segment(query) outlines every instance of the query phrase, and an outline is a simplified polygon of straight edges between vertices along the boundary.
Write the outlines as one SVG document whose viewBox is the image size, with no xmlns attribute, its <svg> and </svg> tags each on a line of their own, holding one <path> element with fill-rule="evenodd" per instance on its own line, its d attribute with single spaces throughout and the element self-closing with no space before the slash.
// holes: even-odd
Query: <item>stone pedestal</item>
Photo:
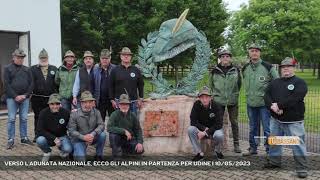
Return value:
<svg viewBox="0 0 320 180">
<path fill-rule="evenodd" d="M 139 116 L 141 126 L 144 132 L 144 142 L 145 154 L 158 154 L 169 153 L 178 154 L 181 152 L 188 153 L 192 153 L 192 147 L 188 137 L 187 130 L 190 125 L 190 114 L 193 104 L 196 99 L 191 97 L 183 96 L 171 96 L 164 100 L 154 100 L 148 99 L 144 102 L 144 106 L 140 112 L 140 118 Z M 146 113 L 153 113 L 155 116 L 149 115 L 147 116 L 150 117 L 159 118 L 159 114 L 169 112 L 171 115 L 169 119 L 165 116 L 160 116 L 167 119 L 169 121 L 173 121 L 169 123 L 174 123 L 175 117 L 175 111 L 177 114 L 177 133 L 175 128 L 171 128 L 170 132 L 166 132 L 158 130 L 150 131 L 150 127 L 161 125 L 158 120 L 154 120 L 158 123 L 154 125 L 147 124 L 149 133 L 144 129 Z M 168 126 L 168 123 L 164 123 L 163 126 Z"/>
<path fill-rule="evenodd" d="M 178 154 L 181 152 L 188 153 L 192 153 L 192 148 L 187 132 L 187 130 L 190 125 L 190 115 L 193 104 L 197 98 L 193 98 L 185 96 L 171 96 L 164 100 L 153 100 L 149 99 L 145 100 L 144 105 L 140 112 L 140 123 L 143 130 L 144 138 L 144 142 L 145 154 L 158 154 L 169 153 Z M 227 111 L 224 115 L 224 125 L 223 123 L 224 133 L 225 137 L 223 146 L 226 150 L 228 146 L 229 132 L 229 123 Z M 207 154 L 212 153 L 213 148 L 211 139 L 205 139 L 200 142 L 203 151 Z"/>
</svg>

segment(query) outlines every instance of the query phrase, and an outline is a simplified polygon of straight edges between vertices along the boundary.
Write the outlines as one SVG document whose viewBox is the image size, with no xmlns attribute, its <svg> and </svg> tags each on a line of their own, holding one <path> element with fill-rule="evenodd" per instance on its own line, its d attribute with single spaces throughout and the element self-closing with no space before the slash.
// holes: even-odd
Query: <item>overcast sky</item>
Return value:
<svg viewBox="0 0 320 180">
<path fill-rule="evenodd" d="M 240 9 L 240 5 L 243 3 L 248 4 L 248 1 L 250 0 L 222 0 L 227 4 L 228 4 L 226 8 L 227 8 L 227 10 L 231 11 L 235 11 Z"/>
</svg>

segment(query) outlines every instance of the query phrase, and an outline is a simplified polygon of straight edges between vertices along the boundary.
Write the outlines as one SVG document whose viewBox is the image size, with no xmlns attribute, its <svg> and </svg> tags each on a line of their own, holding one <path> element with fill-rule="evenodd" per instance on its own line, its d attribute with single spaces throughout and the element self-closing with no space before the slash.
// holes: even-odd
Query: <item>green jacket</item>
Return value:
<svg viewBox="0 0 320 180">
<path fill-rule="evenodd" d="M 126 115 L 122 112 L 119 110 L 115 110 L 111 115 L 107 125 L 107 130 L 109 133 L 113 133 L 123 135 L 125 135 L 125 130 L 129 131 L 134 139 L 136 139 L 138 143 L 143 143 L 142 130 L 139 121 L 135 115 L 135 114 L 129 111 Z"/>
<path fill-rule="evenodd" d="M 78 69 L 78 66 L 75 64 L 70 71 L 67 69 L 65 65 L 60 66 L 57 72 L 56 71 L 55 82 L 59 87 L 59 93 L 62 98 L 71 98 L 72 96 L 73 85 L 75 80 L 76 73 Z"/>
<path fill-rule="evenodd" d="M 238 103 L 239 92 L 241 85 L 241 76 L 240 72 L 238 68 L 232 65 L 227 67 L 223 67 L 219 64 L 218 66 L 214 67 L 214 68 L 211 73 L 210 78 L 210 86 L 215 101 L 224 106 L 231 105 L 237 105 Z"/>
<path fill-rule="evenodd" d="M 264 97 L 265 91 L 269 83 L 273 80 L 279 77 L 279 75 L 275 68 L 270 64 L 265 62 L 260 59 L 257 63 L 254 64 L 250 62 L 245 65 L 242 70 L 245 90 L 247 102 L 248 105 L 252 107 L 258 107 L 265 106 Z"/>
</svg>

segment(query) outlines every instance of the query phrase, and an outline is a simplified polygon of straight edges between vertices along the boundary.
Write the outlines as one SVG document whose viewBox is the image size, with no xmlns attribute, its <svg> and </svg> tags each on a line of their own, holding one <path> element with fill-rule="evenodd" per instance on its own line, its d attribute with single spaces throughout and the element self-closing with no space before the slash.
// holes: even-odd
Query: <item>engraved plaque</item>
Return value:
<svg viewBox="0 0 320 180">
<path fill-rule="evenodd" d="M 146 111 L 145 115 L 144 126 L 144 136 L 146 137 L 159 136 L 178 136 L 179 119 L 178 118 L 178 111 L 163 111 L 159 110 L 161 111 Z"/>
</svg>

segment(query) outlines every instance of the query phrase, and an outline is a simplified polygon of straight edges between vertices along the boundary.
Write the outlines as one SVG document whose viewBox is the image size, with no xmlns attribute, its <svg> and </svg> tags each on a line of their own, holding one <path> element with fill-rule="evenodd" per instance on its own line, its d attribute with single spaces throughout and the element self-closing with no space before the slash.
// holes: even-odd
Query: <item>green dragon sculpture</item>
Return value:
<svg viewBox="0 0 320 180">
<path fill-rule="evenodd" d="M 139 65 L 144 76 L 151 79 L 151 83 L 155 85 L 155 91 L 150 94 L 151 98 L 162 99 L 170 95 L 179 95 L 196 96 L 197 85 L 207 71 L 207 68 L 210 60 L 211 52 L 210 45 L 205 35 L 202 31 L 198 31 L 186 18 L 188 12 L 187 8 L 178 19 L 171 19 L 166 21 L 161 24 L 159 31 L 152 32 L 147 35 L 147 40 L 141 38 L 141 46 L 139 46 L 138 59 Z M 186 77 L 179 81 L 175 87 L 162 77 L 162 73 L 157 71 L 156 63 L 172 58 L 190 48 L 195 46 L 196 50 L 195 53 L 196 55 L 191 70 Z"/>
</svg>

